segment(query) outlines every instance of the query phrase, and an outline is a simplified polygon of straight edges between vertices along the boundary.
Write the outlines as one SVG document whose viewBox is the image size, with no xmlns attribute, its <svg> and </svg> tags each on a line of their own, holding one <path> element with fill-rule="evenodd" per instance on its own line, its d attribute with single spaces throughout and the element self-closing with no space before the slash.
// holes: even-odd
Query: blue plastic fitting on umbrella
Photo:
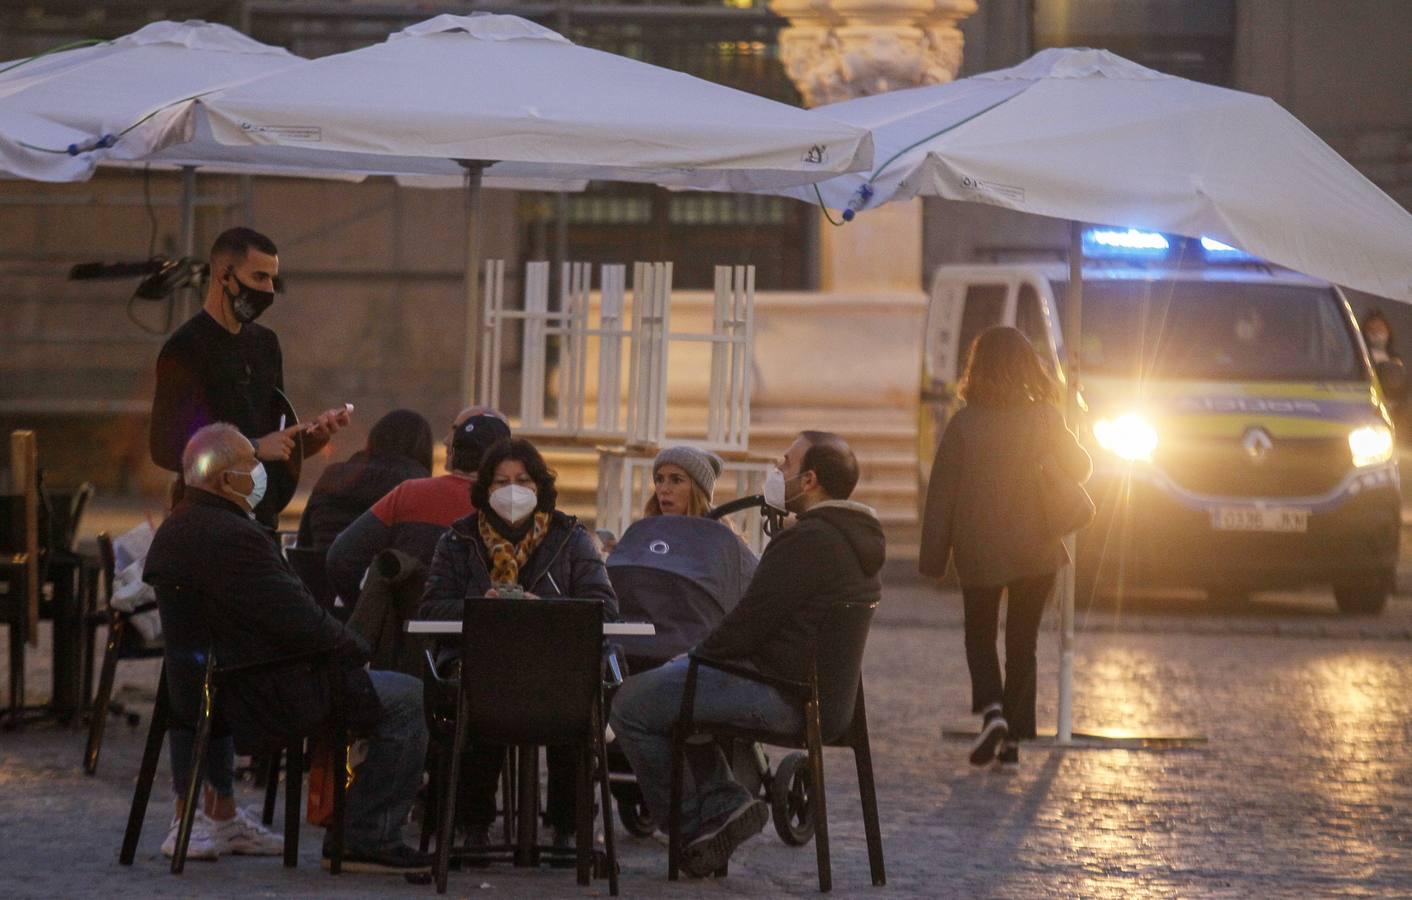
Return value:
<svg viewBox="0 0 1412 900">
<path fill-rule="evenodd" d="M 71 156 L 76 156 L 81 153 L 99 149 L 105 149 L 114 146 L 117 140 L 117 136 L 110 133 L 104 135 L 93 141 L 86 144 L 80 144 L 76 143 L 68 145 L 67 150 L 67 154 Z"/>
<path fill-rule="evenodd" d="M 841 214 L 844 221 L 852 221 L 857 211 L 866 207 L 874 193 L 870 184 L 864 183 L 859 187 L 854 196 L 849 202 L 846 209 Z"/>
</svg>

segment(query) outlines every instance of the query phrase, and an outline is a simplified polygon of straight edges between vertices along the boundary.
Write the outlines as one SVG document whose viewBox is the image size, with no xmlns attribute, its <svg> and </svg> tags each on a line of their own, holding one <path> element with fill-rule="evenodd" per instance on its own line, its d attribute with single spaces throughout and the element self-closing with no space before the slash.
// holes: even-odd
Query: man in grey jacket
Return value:
<svg viewBox="0 0 1412 900">
<path fill-rule="evenodd" d="M 859 479 L 856 459 L 844 439 L 826 432 L 805 431 L 793 442 L 767 483 L 766 496 L 774 494 L 798 522 L 774 538 L 762 556 L 744 598 L 693 653 L 745 665 L 782 679 L 807 680 L 816 635 L 829 608 L 840 601 L 876 601 L 880 596 L 879 572 L 885 557 L 885 538 L 874 511 L 849 499 Z M 627 680 L 614 700 L 610 724 L 630 763 L 650 811 L 658 822 L 667 823 L 670 811 L 671 731 L 679 716 L 688 663 L 684 656 Z M 769 819 L 769 807 L 735 781 L 719 748 L 703 771 L 693 764 L 683 796 L 684 872 L 700 878 L 721 868 L 739 844 L 758 833 Z M 694 716 L 699 721 L 792 732 L 802 727 L 800 712 L 774 688 L 703 666 L 699 671 Z"/>
</svg>

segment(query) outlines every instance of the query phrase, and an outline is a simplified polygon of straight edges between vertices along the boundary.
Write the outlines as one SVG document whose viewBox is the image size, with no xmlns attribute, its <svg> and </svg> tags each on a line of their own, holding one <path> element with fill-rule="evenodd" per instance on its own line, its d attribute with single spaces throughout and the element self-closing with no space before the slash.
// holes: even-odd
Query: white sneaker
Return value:
<svg viewBox="0 0 1412 900">
<path fill-rule="evenodd" d="M 273 832 L 262 823 L 258 816 L 243 808 L 238 808 L 235 816 L 228 820 L 212 822 L 212 837 L 220 852 L 241 855 L 256 855 L 263 856 L 283 854 L 284 840 L 282 836 Z"/>
<path fill-rule="evenodd" d="M 212 833 L 214 823 L 201 811 L 197 811 L 194 818 L 186 855 L 186 860 L 197 860 L 214 861 L 218 859 L 220 851 Z M 174 857 L 180 822 L 180 818 L 173 818 L 166 837 L 161 847 L 161 853 L 169 859 Z"/>
</svg>

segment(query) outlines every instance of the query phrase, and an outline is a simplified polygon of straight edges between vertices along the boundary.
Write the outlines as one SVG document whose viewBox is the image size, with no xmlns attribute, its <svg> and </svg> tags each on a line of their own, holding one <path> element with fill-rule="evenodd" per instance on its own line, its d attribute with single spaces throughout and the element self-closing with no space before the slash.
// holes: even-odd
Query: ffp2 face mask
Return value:
<svg viewBox="0 0 1412 900">
<path fill-rule="evenodd" d="M 508 484 L 494 490 L 490 496 L 490 506 L 504 520 L 512 525 L 518 524 L 535 511 L 537 504 L 537 492 L 522 485 Z"/>
</svg>

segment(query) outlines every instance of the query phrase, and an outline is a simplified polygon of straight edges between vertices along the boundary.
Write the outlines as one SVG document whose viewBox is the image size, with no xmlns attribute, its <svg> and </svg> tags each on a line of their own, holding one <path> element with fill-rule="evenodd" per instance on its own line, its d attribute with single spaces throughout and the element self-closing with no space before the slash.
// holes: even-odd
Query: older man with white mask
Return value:
<svg viewBox="0 0 1412 900">
<path fill-rule="evenodd" d="M 338 716 L 354 735 L 367 737 L 369 747 L 347 796 L 345 867 L 350 871 L 428 871 L 430 858 L 403 843 L 402 829 L 420 783 L 427 741 L 420 680 L 399 673 L 364 670 L 369 651 L 366 643 L 316 602 L 283 559 L 271 535 L 253 518 L 266 480 L 253 444 L 233 426 L 219 423 L 199 429 L 188 442 L 182 458 L 186 494 L 154 536 L 143 577 L 156 588 L 168 642 L 168 688 L 174 719 L 192 721 L 199 699 L 200 659 L 181 659 L 186 647 L 209 648 L 222 667 L 270 664 L 230 683 L 221 692 L 221 717 L 238 749 L 263 752 L 326 728 L 334 718 L 333 697 L 344 697 Z M 174 787 L 181 798 L 192 775 L 189 738 L 178 741 L 175 729 L 172 750 Z M 243 851 L 222 846 L 222 822 L 204 822 L 207 841 L 216 850 Z M 232 793 L 209 772 L 235 822 L 250 815 L 236 812 Z M 172 603 L 195 604 L 175 616 Z M 178 634 L 182 628 L 202 634 Z"/>
</svg>

